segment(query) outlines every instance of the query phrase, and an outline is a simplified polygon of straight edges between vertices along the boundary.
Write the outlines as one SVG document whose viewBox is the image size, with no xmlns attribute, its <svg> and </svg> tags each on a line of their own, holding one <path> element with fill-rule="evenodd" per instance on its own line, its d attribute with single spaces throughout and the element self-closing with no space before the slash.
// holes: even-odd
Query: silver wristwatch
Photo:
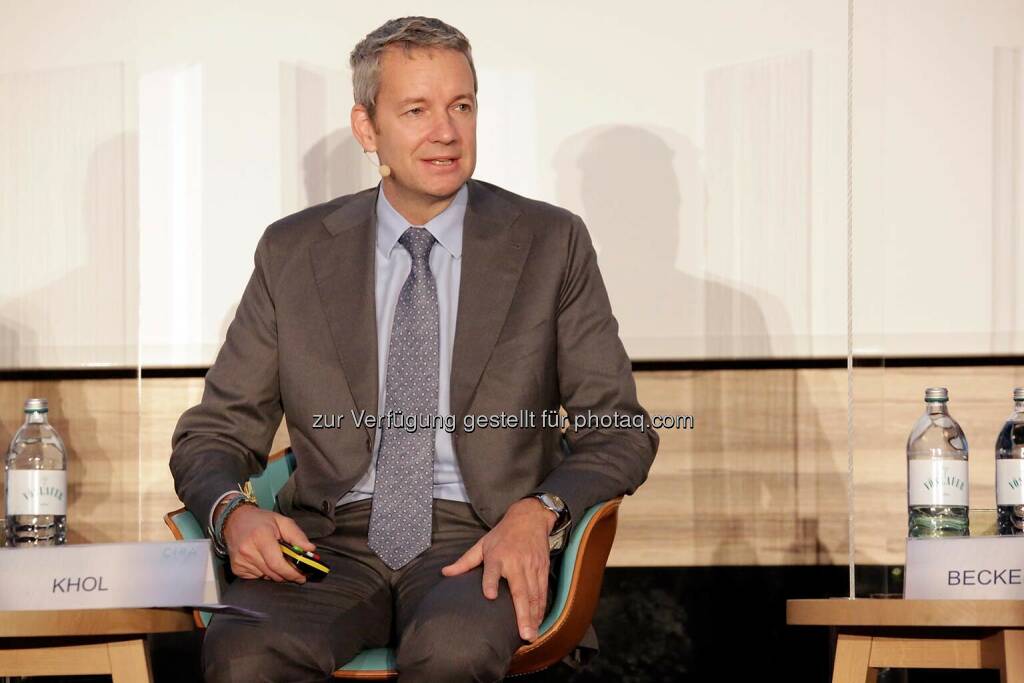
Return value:
<svg viewBox="0 0 1024 683">
<path fill-rule="evenodd" d="M 549 510 L 558 515 L 549 537 L 549 548 L 551 552 L 559 551 L 563 549 L 568 539 L 571 522 L 569 511 L 563 500 L 559 496 L 547 492 L 542 493 L 535 493 L 530 496 L 538 500 Z"/>
</svg>

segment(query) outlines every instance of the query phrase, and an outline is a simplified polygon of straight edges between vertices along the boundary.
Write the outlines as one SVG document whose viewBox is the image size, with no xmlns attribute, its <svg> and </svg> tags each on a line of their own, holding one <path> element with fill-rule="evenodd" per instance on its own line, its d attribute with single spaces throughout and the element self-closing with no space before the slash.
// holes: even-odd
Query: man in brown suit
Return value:
<svg viewBox="0 0 1024 683">
<path fill-rule="evenodd" d="M 577 215 L 474 180 L 477 81 L 468 41 L 459 31 L 436 19 L 409 17 L 388 22 L 367 36 L 351 54 L 355 99 L 351 127 L 362 147 L 380 158 L 381 186 L 302 210 L 270 225 L 257 245 L 254 270 L 215 364 L 207 375 L 203 401 L 182 415 L 174 435 L 171 465 L 178 494 L 197 518 L 208 522 L 236 577 L 223 600 L 269 613 L 269 620 L 253 622 L 225 615 L 215 616 L 204 643 L 204 669 L 209 681 L 320 681 L 363 648 L 395 644 L 402 681 L 500 680 L 517 646 L 535 638 L 547 604 L 549 555 L 587 506 L 634 490 L 644 481 L 659 443 L 640 404 L 586 228 Z M 283 414 L 296 458 L 296 471 L 279 493 L 276 513 L 245 504 L 237 485 L 261 471 Z M 310 584 L 282 559 L 278 539 L 319 552 L 333 571 L 323 581 Z M 564 454 L 556 413 L 561 405 L 575 424 L 564 433 L 570 454 Z M 618 419 L 616 426 L 602 426 L 597 417 Z"/>
</svg>

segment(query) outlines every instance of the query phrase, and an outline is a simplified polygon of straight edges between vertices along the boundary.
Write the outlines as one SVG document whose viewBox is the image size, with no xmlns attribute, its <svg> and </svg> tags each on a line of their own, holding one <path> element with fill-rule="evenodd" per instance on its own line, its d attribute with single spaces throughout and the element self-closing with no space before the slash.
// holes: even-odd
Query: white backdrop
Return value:
<svg viewBox="0 0 1024 683">
<path fill-rule="evenodd" d="M 377 180 L 347 128 L 351 96 L 347 54 L 360 38 L 388 18 L 416 13 L 441 17 L 468 34 L 480 76 L 479 161 L 476 177 L 578 212 L 590 226 L 627 349 L 635 359 L 842 356 L 846 351 L 847 2 L 811 0 L 704 2 L 522 2 L 500 14 L 483 2 L 383 3 L 375 7 L 333 2 L 162 3 L 150 0 L 34 4 L 5 0 L 0 8 L 0 238 L 6 257 L 0 272 L 0 367 L 108 365 L 204 365 L 212 362 L 249 273 L 256 241 L 266 225 L 289 212 L 371 185 Z M 855 346 L 861 354 L 1024 353 L 1024 303 L 1013 267 L 1024 251 L 1024 101 L 1020 50 L 1024 43 L 1024 3 L 860 0 L 855 17 Z"/>
</svg>

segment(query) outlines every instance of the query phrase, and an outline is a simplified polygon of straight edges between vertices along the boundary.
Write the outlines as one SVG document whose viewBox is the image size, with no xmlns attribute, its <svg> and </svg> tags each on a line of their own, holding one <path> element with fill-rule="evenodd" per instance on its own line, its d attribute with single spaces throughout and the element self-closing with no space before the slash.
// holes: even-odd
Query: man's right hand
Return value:
<svg viewBox="0 0 1024 683">
<path fill-rule="evenodd" d="M 247 579 L 268 578 L 277 582 L 291 581 L 302 585 L 307 579 L 299 571 L 284 560 L 279 544 L 279 539 L 312 552 L 315 547 L 293 520 L 280 514 L 250 505 L 242 505 L 230 514 L 222 531 L 230 560 L 231 570 L 236 576 Z"/>
</svg>

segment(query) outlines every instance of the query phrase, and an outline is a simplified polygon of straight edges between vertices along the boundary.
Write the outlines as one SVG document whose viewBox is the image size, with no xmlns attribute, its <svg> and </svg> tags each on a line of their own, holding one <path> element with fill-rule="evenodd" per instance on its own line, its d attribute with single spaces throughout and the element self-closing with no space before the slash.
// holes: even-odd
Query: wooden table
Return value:
<svg viewBox="0 0 1024 683">
<path fill-rule="evenodd" d="M 1000 669 L 1002 683 L 1024 683 L 1024 601 L 980 600 L 859 599 L 787 600 L 787 623 L 791 625 L 833 626 L 838 632 L 832 681 L 836 683 L 875 681 L 876 669 L 886 667 L 905 668 Z"/>
<path fill-rule="evenodd" d="M 114 683 L 136 683 L 152 681 L 146 638 L 146 634 L 189 631 L 195 628 L 191 611 L 163 609 L 101 609 L 96 610 L 34 611 L 0 612 L 0 676 L 43 676 L 97 674 L 111 674 Z"/>
</svg>

